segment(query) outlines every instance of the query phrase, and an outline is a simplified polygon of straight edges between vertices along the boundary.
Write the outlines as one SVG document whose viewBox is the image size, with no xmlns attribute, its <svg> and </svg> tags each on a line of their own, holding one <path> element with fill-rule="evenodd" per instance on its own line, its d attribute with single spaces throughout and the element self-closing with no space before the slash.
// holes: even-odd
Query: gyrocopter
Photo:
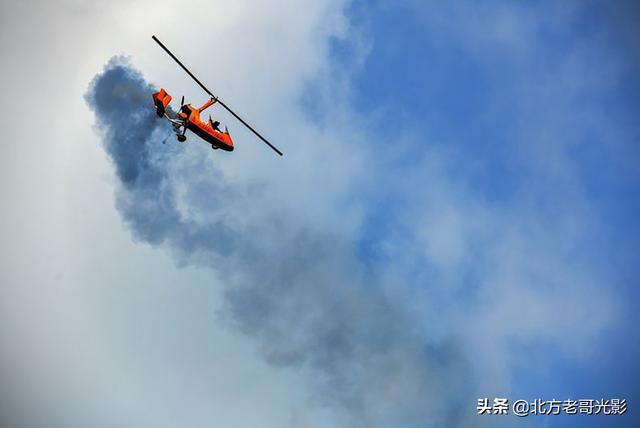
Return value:
<svg viewBox="0 0 640 428">
<path fill-rule="evenodd" d="M 186 131 L 189 130 L 208 143 L 216 150 L 221 149 L 227 151 L 233 151 L 235 146 L 226 126 L 224 132 L 220 130 L 218 121 L 213 121 L 210 115 L 207 122 L 203 122 L 200 118 L 200 114 L 209 107 L 217 103 L 224 108 L 272 149 L 282 157 L 283 153 L 234 112 L 199 81 L 154 34 L 153 39 L 211 98 L 198 108 L 190 104 L 185 104 L 183 95 L 178 112 L 174 113 L 168 107 L 172 98 L 163 87 L 152 95 L 157 115 L 162 118 L 166 118 L 171 124 L 176 132 L 177 141 L 186 142 Z"/>
</svg>

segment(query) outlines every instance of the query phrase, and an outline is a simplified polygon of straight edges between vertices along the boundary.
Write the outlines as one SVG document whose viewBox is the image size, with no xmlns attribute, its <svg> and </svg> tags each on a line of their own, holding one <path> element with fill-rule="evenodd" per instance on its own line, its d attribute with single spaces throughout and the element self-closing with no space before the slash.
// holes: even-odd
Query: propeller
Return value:
<svg viewBox="0 0 640 428">
<path fill-rule="evenodd" d="M 175 111 L 176 119 L 180 119 L 179 114 L 181 112 L 184 105 L 184 101 L 185 99 L 184 94 L 181 98 L 180 106 L 176 113 Z"/>
<path fill-rule="evenodd" d="M 181 98 L 180 107 L 179 111 L 184 113 L 183 110 L 185 98 L 184 95 Z M 187 127 L 186 126 L 186 121 L 187 120 L 183 121 L 183 125 L 182 125 L 184 128 L 182 135 L 183 135 L 183 137 L 186 132 Z"/>
<path fill-rule="evenodd" d="M 184 94 L 181 98 L 180 107 L 179 111 L 182 112 L 183 112 L 184 102 L 185 99 Z"/>
</svg>

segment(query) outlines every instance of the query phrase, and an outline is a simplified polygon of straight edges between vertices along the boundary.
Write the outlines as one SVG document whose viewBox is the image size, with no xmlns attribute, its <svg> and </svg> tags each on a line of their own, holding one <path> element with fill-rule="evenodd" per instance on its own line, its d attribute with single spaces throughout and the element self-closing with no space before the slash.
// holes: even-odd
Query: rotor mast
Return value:
<svg viewBox="0 0 640 428">
<path fill-rule="evenodd" d="M 213 98 L 231 114 L 251 131 L 259 138 L 279 155 L 282 156 L 283 154 L 280 150 L 273 145 L 250 125 L 234 112 L 221 100 L 217 97 L 194 76 L 189 70 L 167 47 L 153 34 L 152 38 L 186 73 L 209 95 Z"/>
</svg>

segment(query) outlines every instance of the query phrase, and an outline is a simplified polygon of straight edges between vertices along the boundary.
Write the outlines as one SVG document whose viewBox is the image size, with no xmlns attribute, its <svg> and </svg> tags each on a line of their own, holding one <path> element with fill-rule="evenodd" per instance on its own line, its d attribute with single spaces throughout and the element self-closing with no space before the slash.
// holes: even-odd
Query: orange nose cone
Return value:
<svg viewBox="0 0 640 428">
<path fill-rule="evenodd" d="M 228 146 L 228 151 L 232 151 L 234 150 L 234 146 L 233 141 L 229 133 L 228 132 L 224 132 L 226 133 L 224 134 L 226 138 L 226 142 Z"/>
</svg>

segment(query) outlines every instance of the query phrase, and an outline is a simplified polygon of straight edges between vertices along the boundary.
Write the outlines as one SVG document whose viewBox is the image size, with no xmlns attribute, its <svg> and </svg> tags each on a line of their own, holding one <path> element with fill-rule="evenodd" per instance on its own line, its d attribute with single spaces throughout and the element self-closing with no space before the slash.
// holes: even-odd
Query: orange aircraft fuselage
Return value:
<svg viewBox="0 0 640 428">
<path fill-rule="evenodd" d="M 200 118 L 200 113 L 217 101 L 213 98 L 201 105 L 198 109 L 190 104 L 183 105 L 177 115 L 178 120 L 182 121 L 185 127 L 210 144 L 215 149 L 221 149 L 227 151 L 233 151 L 234 149 L 232 138 L 227 131 L 222 132 L 214 127 L 214 123 L 210 117 L 208 122 L 202 122 Z M 172 98 L 162 87 L 159 91 L 153 94 L 153 98 L 157 114 L 161 117 L 165 115 L 166 109 Z"/>
</svg>

